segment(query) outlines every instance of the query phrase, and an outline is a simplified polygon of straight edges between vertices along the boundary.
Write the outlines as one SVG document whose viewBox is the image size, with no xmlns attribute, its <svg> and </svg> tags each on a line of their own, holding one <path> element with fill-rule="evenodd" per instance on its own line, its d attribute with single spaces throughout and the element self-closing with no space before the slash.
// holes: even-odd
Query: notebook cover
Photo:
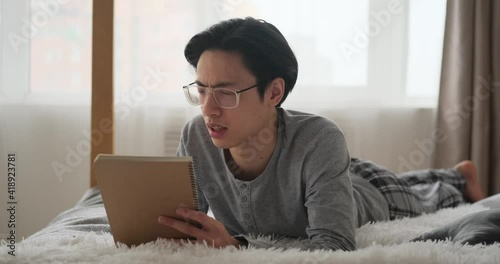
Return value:
<svg viewBox="0 0 500 264">
<path fill-rule="evenodd" d="M 186 207 L 198 210 L 197 203 L 196 190 L 194 186 L 194 167 L 191 157 L 140 157 L 99 154 L 94 163 L 94 169 L 98 186 L 99 186 L 111 229 L 115 242 L 120 242 L 130 246 L 157 240 L 157 238 L 189 238 L 188 236 L 176 230 L 160 224 L 156 221 L 160 215 L 165 215 L 180 218 L 174 211 L 179 207 Z"/>
</svg>

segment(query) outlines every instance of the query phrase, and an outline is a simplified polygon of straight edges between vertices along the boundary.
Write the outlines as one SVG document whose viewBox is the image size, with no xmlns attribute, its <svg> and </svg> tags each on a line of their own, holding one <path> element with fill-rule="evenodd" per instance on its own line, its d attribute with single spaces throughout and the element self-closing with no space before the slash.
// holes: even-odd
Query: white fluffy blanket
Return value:
<svg viewBox="0 0 500 264">
<path fill-rule="evenodd" d="M 450 242 L 407 242 L 425 232 L 448 223 L 462 216 L 487 209 L 479 205 L 465 205 L 457 208 L 441 210 L 437 213 L 388 222 L 380 222 L 363 226 L 357 230 L 356 240 L 358 245 L 358 250 L 351 252 L 311 251 L 302 251 L 295 249 L 248 249 L 240 250 L 232 247 L 223 249 L 215 249 L 202 245 L 196 245 L 188 244 L 180 246 L 166 240 L 159 240 L 155 242 L 129 249 L 125 247 L 115 247 L 111 234 L 85 233 L 73 236 L 51 236 L 27 240 L 18 244 L 15 257 L 7 255 L 6 244 L 2 242 L 0 253 L 0 263 L 205 263 L 321 263 L 448 263 L 452 264 L 465 263 L 500 263 L 500 245 L 480 246 L 461 245 Z"/>
</svg>

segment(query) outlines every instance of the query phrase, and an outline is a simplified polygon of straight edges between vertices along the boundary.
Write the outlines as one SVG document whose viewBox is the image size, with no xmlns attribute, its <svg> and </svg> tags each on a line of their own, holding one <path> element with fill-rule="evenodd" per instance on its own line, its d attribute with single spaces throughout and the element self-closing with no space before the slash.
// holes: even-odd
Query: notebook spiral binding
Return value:
<svg viewBox="0 0 500 264">
<path fill-rule="evenodd" d="M 194 206 L 196 210 L 200 210 L 198 195 L 196 184 L 199 171 L 198 170 L 198 163 L 196 158 L 194 157 L 192 157 L 192 161 L 189 165 L 189 169 L 190 177 L 191 184 L 194 198 Z"/>
</svg>

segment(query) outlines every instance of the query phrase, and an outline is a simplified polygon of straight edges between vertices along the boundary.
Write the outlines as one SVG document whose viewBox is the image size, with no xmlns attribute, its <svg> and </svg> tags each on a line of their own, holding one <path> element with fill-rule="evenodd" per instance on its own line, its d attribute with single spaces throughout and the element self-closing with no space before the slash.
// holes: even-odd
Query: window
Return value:
<svg viewBox="0 0 500 264">
<path fill-rule="evenodd" d="M 289 1 L 239 0 L 227 1 L 219 0 L 198 2 L 192 1 L 152 1 L 145 3 L 135 0 L 126 2 L 117 2 L 115 6 L 116 18 L 115 32 L 120 32 L 116 42 L 115 63 L 116 98 L 132 97 L 133 93 L 137 94 L 135 103 L 150 102 L 154 104 L 182 106 L 185 102 L 180 87 L 196 78 L 183 56 L 183 49 L 190 37 L 212 24 L 224 19 L 249 16 L 265 19 L 277 26 L 290 43 L 299 61 L 299 77 L 295 89 L 284 105 L 291 108 L 330 107 L 369 106 L 377 107 L 412 106 L 435 106 L 438 84 L 435 80 L 439 74 L 444 18 L 444 0 L 440 0 L 437 6 L 433 5 L 432 15 L 421 11 L 432 2 L 388 0 L 358 0 L 348 1 L 332 0 L 308 1 L 303 0 Z M 152 88 L 146 90 L 142 84 L 144 79 L 150 78 L 154 71 L 160 71 Z M 419 42 L 421 32 L 426 32 L 431 39 L 425 49 Z M 415 86 L 425 85 L 426 94 L 415 93 Z M 417 82 L 408 83 L 415 79 L 414 74 L 425 68 L 425 74 L 418 74 Z M 441 27 L 429 27 L 427 23 L 441 23 Z M 414 70 L 416 57 L 420 60 L 418 70 Z"/>
<path fill-rule="evenodd" d="M 288 40 L 299 61 L 299 76 L 296 87 L 284 106 L 291 108 L 369 106 L 377 107 L 394 106 L 435 106 L 439 83 L 446 0 L 416 0 L 409 1 L 391 0 L 321 0 L 315 1 L 291 0 L 230 0 L 196 1 L 150 0 L 115 1 L 115 30 L 114 79 L 116 102 L 125 101 L 129 104 L 150 103 L 157 105 L 185 106 L 181 87 L 196 77 L 183 56 L 184 45 L 194 34 L 223 19 L 250 16 L 264 19 L 276 25 Z M 0 6 L 3 10 L 30 5 L 22 16 L 3 11 L 1 40 L 3 70 L 0 91 L 0 102 L 44 98 L 50 101 L 54 93 L 72 101 L 83 97 L 86 103 L 90 103 L 91 73 L 91 0 L 69 1 L 66 5 L 52 0 L 29 0 L 25 1 L 2 1 Z"/>
</svg>

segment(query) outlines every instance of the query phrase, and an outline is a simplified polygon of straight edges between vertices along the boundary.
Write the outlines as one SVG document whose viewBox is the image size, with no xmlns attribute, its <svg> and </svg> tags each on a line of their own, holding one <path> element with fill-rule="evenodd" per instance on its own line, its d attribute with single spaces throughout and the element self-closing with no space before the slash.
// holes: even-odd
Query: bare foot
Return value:
<svg viewBox="0 0 500 264">
<path fill-rule="evenodd" d="M 478 180 L 477 171 L 475 165 L 469 160 L 465 160 L 455 165 L 454 168 L 462 174 L 466 181 L 466 189 L 464 193 L 464 197 L 468 199 L 469 201 L 474 202 L 478 201 L 482 199 L 486 198 L 485 194 Z"/>
</svg>

